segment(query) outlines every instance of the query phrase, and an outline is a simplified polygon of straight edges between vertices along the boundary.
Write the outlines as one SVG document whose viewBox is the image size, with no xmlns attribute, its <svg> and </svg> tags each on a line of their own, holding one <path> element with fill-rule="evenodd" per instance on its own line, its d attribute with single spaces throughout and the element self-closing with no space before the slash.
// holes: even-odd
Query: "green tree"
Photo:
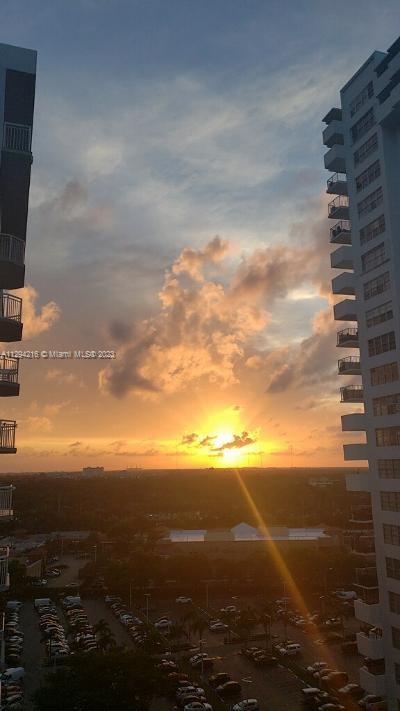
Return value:
<svg viewBox="0 0 400 711">
<path fill-rule="evenodd" d="M 154 694 L 154 690 L 163 693 L 163 682 L 150 657 L 145 654 L 118 649 L 105 654 L 95 652 L 88 655 L 77 655 L 71 659 L 70 665 L 49 674 L 33 698 L 35 711 L 106 711 L 117 709 L 121 711 L 147 711 Z"/>
</svg>

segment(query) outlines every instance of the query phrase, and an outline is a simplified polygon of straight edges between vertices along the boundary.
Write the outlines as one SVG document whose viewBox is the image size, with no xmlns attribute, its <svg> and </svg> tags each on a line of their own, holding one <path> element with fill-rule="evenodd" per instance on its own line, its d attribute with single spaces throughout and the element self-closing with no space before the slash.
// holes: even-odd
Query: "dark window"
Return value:
<svg viewBox="0 0 400 711">
<path fill-rule="evenodd" d="M 363 245 L 385 231 L 385 219 L 384 215 L 380 215 L 380 216 L 371 222 L 360 230 L 360 241 L 361 245 Z"/>
<path fill-rule="evenodd" d="M 395 334 L 393 331 L 388 333 L 380 335 L 368 340 L 368 353 L 370 357 L 378 355 L 382 353 L 388 352 L 396 349 Z"/>
<path fill-rule="evenodd" d="M 364 299 L 367 300 L 384 292 L 389 289 L 390 285 L 390 276 L 388 271 L 363 284 L 364 286 Z"/>
<path fill-rule="evenodd" d="M 400 492 L 380 492 L 381 504 L 381 508 L 383 511 L 400 512 Z M 400 545 L 400 543 L 396 543 L 396 545 Z M 389 541 L 385 540 L 385 542 L 391 542 Z M 396 526 L 397 529 L 400 528 Z"/>
<path fill-rule="evenodd" d="M 379 459 L 378 462 L 378 470 L 380 478 L 400 478 L 400 459 Z"/>
<path fill-rule="evenodd" d="M 400 427 L 393 426 L 393 427 L 378 428 L 375 430 L 376 440 L 376 446 L 400 446 Z"/>
</svg>

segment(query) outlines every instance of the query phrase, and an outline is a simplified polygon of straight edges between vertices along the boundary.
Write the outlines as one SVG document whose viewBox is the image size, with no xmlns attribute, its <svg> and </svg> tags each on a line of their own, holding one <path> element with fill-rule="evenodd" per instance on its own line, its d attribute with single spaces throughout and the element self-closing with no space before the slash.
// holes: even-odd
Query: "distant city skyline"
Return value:
<svg viewBox="0 0 400 711">
<path fill-rule="evenodd" d="M 365 59 L 365 47 L 386 51 L 395 38 L 400 16 L 398 1 L 388 0 L 383 8 L 368 0 L 352 2 L 358 23 L 344 22 L 350 3 L 339 0 L 332 7 L 314 0 L 236 3 L 187 0 L 164 2 L 83 0 L 70 4 L 45 0 L 35 9 L 25 0 L 3 7 L 1 41 L 38 50 L 32 177 L 26 260 L 30 267 L 23 295 L 24 341 L 11 351 L 117 351 L 117 359 L 25 358 L 20 365 L 21 395 L 7 402 L 7 417 L 17 420 L 17 456 L 3 456 L 2 471 L 70 470 L 99 464 L 110 470 L 131 467 L 247 466 L 331 466 L 343 464 L 342 442 L 354 442 L 354 434 L 340 432 L 335 325 L 332 315 L 325 187 L 320 131 L 326 106 L 336 105 L 338 90 Z"/>
</svg>

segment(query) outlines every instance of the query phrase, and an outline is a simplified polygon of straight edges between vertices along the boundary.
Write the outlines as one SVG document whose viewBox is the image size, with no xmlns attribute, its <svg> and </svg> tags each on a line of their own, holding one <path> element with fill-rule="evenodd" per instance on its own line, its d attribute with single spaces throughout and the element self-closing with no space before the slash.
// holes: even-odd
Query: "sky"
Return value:
<svg viewBox="0 0 400 711">
<path fill-rule="evenodd" d="M 330 281 L 326 178 L 323 167 L 322 118 L 337 103 L 340 88 L 375 49 L 385 51 L 395 39 L 400 17 L 399 0 L 386 0 L 380 5 L 368 0 L 162 0 L 15 0 L 2 2 L 2 42 L 37 49 L 38 59 L 32 170 L 24 300 L 24 351 L 114 351 L 116 358 L 24 358 L 20 365 L 21 397 L 3 400 L 3 417 L 18 420 L 17 455 L 2 456 L 2 471 L 76 470 L 84 466 L 124 467 L 332 466 L 343 465 L 342 442 L 357 441 L 357 435 L 341 433 L 340 415 L 349 409 L 340 404 L 336 341 Z"/>
</svg>

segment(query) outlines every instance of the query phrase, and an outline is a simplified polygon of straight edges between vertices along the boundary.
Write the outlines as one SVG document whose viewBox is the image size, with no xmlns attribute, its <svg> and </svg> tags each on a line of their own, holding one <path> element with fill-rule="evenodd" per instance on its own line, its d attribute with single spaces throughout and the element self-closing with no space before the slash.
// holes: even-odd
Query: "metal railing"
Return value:
<svg viewBox="0 0 400 711">
<path fill-rule="evenodd" d="M 355 365 L 356 366 L 360 367 L 360 357 L 358 356 L 348 356 L 338 360 L 338 367 L 339 373 L 350 369 L 351 370 Z"/>
<path fill-rule="evenodd" d="M 333 186 L 338 182 L 342 182 L 347 184 L 347 177 L 346 173 L 339 173 L 337 172 L 332 175 L 327 181 L 327 187 L 328 189 Z"/>
<path fill-rule="evenodd" d="M 347 328 L 342 330 L 337 333 L 337 345 L 341 345 L 341 343 L 351 341 L 358 341 L 358 329 L 356 328 Z"/>
<path fill-rule="evenodd" d="M 15 441 L 16 421 L 10 420 L 0 420 L 0 449 L 15 449 Z"/>
<path fill-rule="evenodd" d="M 363 400 L 364 392 L 363 385 L 348 385 L 340 388 L 341 396 L 341 402 L 348 402 L 361 401 Z"/>
<path fill-rule="evenodd" d="M 349 220 L 342 220 L 338 222 L 334 225 L 334 226 L 330 228 L 330 231 L 331 239 L 336 237 L 337 236 L 342 233 L 351 233 L 351 224 Z"/>
<path fill-rule="evenodd" d="M 10 319 L 17 322 L 21 322 L 22 314 L 22 299 L 3 291 L 0 301 L 0 318 Z"/>
<path fill-rule="evenodd" d="M 3 149 L 8 150 L 27 153 L 31 153 L 31 143 L 32 131 L 31 126 L 27 125 L 4 122 L 3 139 L 3 143 L 2 145 Z"/>
<path fill-rule="evenodd" d="M 331 216 L 338 210 L 341 208 L 348 208 L 349 206 L 349 200 L 347 196 L 339 195 L 336 198 L 331 201 L 328 205 L 328 215 Z"/>
<path fill-rule="evenodd" d="M 25 241 L 15 236 L 3 233 L 0 233 L 0 261 L 8 261 L 22 266 L 24 264 L 25 246 Z"/>
<path fill-rule="evenodd" d="M 13 358 L 8 358 L 5 356 L 0 356 L 0 382 L 17 383 L 18 381 L 19 359 Z"/>
</svg>

